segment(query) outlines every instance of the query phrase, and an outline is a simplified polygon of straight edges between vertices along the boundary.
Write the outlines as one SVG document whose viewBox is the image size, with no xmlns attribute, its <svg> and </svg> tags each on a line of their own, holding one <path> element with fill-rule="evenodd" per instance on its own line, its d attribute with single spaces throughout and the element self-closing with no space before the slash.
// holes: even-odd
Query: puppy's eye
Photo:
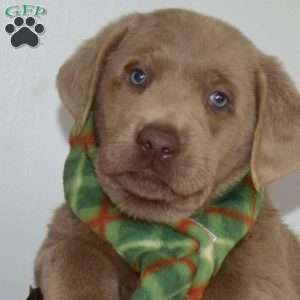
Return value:
<svg viewBox="0 0 300 300">
<path fill-rule="evenodd" d="M 146 75 L 144 71 L 140 69 L 134 69 L 130 72 L 129 77 L 129 79 L 130 83 L 136 86 L 143 86 L 145 82 L 146 78 Z"/>
<path fill-rule="evenodd" d="M 208 100 L 210 105 L 214 106 L 218 108 L 222 108 L 226 106 L 228 104 L 229 100 L 228 96 L 223 92 L 219 91 L 216 91 L 210 95 Z"/>
</svg>

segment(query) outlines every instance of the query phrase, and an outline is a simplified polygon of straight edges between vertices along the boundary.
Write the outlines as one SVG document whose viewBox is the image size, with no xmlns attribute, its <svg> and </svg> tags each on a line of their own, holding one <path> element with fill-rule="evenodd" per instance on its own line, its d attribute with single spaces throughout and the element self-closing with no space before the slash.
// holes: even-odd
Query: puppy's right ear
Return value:
<svg viewBox="0 0 300 300">
<path fill-rule="evenodd" d="M 275 180 L 292 172 L 300 170 L 300 95 L 295 85 L 275 58 L 262 54 L 260 57 L 260 66 L 257 75 L 257 91 L 258 107 L 257 112 L 258 118 L 254 138 L 251 161 L 251 173 L 253 181 L 257 189 Z"/>
<path fill-rule="evenodd" d="M 110 24 L 101 31 L 94 37 L 84 42 L 82 46 L 61 66 L 57 78 L 57 86 L 59 94 L 64 104 L 75 120 L 75 122 L 79 127 L 82 126 L 91 107 L 95 93 L 96 88 L 104 66 L 106 58 L 112 51 L 116 49 L 126 34 L 130 25 L 134 22 L 138 15 L 136 14 L 132 14 L 127 16 L 126 16 L 115 22 Z"/>
</svg>

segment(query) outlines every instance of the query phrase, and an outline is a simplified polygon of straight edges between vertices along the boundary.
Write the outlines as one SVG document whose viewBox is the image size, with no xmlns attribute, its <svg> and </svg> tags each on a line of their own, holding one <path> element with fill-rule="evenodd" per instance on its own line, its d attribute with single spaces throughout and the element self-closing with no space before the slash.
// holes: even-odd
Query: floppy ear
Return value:
<svg viewBox="0 0 300 300">
<path fill-rule="evenodd" d="M 101 71 L 104 67 L 106 58 L 111 52 L 117 48 L 119 44 L 126 34 L 130 25 L 137 16 L 137 14 L 133 14 L 122 18 L 116 22 L 112 23 L 99 32 L 95 37 L 85 41 L 81 47 L 62 65 L 58 73 L 57 80 L 57 88 L 64 104 L 75 119 L 75 123 L 81 127 L 91 107 L 95 94 L 96 86 L 101 75 Z"/>
<path fill-rule="evenodd" d="M 257 91 L 258 117 L 252 152 L 251 165 L 251 171 L 253 180 L 257 189 L 270 182 L 289 173 L 300 169 L 300 96 L 295 86 L 289 77 L 282 68 L 275 58 L 266 55 L 262 55 L 260 69 L 257 75 Z"/>
</svg>

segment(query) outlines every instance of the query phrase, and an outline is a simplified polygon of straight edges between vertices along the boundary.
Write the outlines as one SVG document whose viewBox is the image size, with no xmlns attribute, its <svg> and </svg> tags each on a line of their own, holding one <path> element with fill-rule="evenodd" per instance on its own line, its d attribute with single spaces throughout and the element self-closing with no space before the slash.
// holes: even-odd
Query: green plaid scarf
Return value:
<svg viewBox="0 0 300 300">
<path fill-rule="evenodd" d="M 133 292 L 132 300 L 162 300 L 171 299 L 178 300 L 182 299 L 197 300 L 201 299 L 210 280 L 219 270 L 224 260 L 233 247 L 246 235 L 255 223 L 261 208 L 262 192 L 256 192 L 249 175 L 214 202 L 204 213 L 196 214 L 189 218 L 183 219 L 174 224 L 149 223 L 133 219 L 120 212 L 117 207 L 113 205 L 103 191 L 96 177 L 94 166 L 96 149 L 92 113 L 79 134 L 72 133 L 70 138 L 71 150 L 65 164 L 64 175 L 65 198 L 75 215 L 100 237 L 110 243 L 118 254 L 136 271 L 140 272 L 140 282 L 138 288 Z"/>
</svg>

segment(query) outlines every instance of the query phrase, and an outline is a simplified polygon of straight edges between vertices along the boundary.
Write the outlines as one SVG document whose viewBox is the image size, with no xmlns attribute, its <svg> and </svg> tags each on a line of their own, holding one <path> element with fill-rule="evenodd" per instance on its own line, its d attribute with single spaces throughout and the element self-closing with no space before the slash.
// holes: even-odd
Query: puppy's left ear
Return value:
<svg viewBox="0 0 300 300">
<path fill-rule="evenodd" d="M 262 55 L 261 58 L 260 69 L 257 73 L 257 123 L 252 151 L 251 166 L 252 179 L 257 189 L 272 181 L 289 173 L 300 169 L 300 96 L 294 84 L 278 62 L 273 57 Z"/>
</svg>

